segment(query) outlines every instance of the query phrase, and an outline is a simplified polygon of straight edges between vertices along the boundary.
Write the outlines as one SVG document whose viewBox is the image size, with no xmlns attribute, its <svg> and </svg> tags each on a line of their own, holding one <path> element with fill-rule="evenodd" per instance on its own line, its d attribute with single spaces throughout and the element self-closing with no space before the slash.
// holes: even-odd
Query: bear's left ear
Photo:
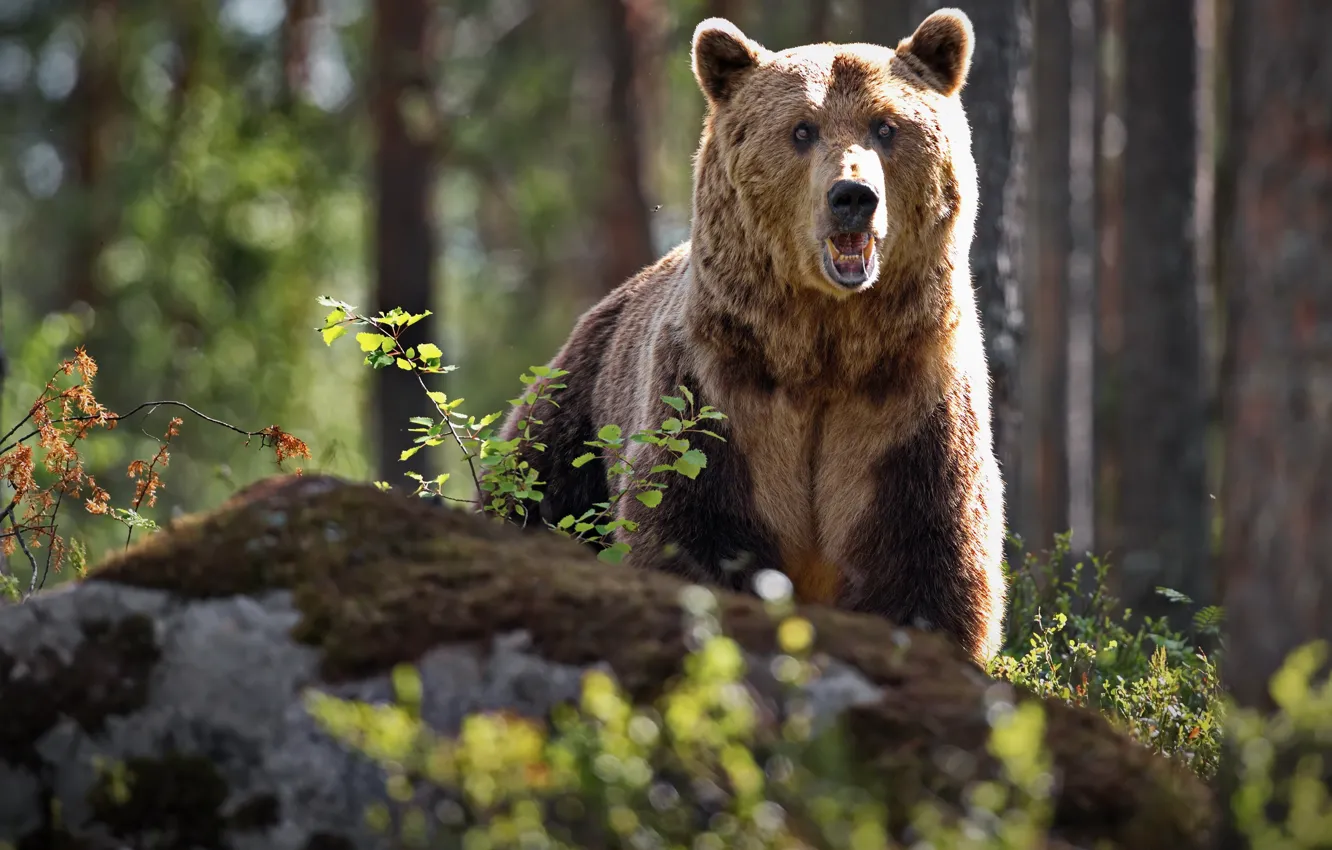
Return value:
<svg viewBox="0 0 1332 850">
<path fill-rule="evenodd" d="M 947 96 L 955 95 L 966 81 L 974 47 L 974 34 L 972 25 L 967 15 L 959 9 L 946 8 L 935 11 L 922 22 L 913 35 L 899 43 L 896 53 L 904 58 L 908 57 L 925 72 L 927 82 Z"/>
<path fill-rule="evenodd" d="M 695 29 L 692 44 L 692 64 L 694 74 L 702 90 L 713 104 L 725 104 L 737 89 L 743 78 L 756 67 L 765 51 L 763 47 L 745 36 L 741 30 L 728 20 L 716 17 L 703 20 Z"/>
</svg>

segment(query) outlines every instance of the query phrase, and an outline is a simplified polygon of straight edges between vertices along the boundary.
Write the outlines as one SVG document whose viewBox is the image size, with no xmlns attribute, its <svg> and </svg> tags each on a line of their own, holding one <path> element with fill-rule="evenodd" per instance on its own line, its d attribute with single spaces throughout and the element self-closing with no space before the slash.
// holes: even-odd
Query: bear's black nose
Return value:
<svg viewBox="0 0 1332 850">
<path fill-rule="evenodd" d="M 864 182 L 849 180 L 839 180 L 831 188 L 827 197 L 835 226 L 841 231 L 862 231 L 867 229 L 879 201 L 878 194 L 872 186 Z"/>
</svg>

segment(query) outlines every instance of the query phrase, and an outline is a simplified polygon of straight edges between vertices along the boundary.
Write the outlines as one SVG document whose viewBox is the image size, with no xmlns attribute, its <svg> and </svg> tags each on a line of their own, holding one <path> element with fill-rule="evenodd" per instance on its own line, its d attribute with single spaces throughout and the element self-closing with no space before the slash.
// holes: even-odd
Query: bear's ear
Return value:
<svg viewBox="0 0 1332 850">
<path fill-rule="evenodd" d="M 946 8 L 937 10 L 926 18 L 909 38 L 903 40 L 897 47 L 897 55 L 914 59 L 913 65 L 925 72 L 926 81 L 945 95 L 952 96 L 961 89 L 967 77 L 974 47 L 974 34 L 972 25 L 967 15 L 959 9 Z"/>
<path fill-rule="evenodd" d="M 744 77 L 757 66 L 765 50 L 758 44 L 747 38 L 741 30 L 728 20 L 715 17 L 703 20 L 695 29 L 692 44 L 692 65 L 694 74 L 701 88 L 710 101 L 716 104 L 722 104 L 728 101 Z"/>
</svg>

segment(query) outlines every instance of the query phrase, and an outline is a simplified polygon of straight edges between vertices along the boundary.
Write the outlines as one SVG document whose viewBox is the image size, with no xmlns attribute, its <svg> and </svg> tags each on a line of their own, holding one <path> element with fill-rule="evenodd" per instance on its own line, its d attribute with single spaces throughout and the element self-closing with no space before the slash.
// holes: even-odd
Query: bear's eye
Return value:
<svg viewBox="0 0 1332 850">
<path fill-rule="evenodd" d="M 806 147 L 813 143 L 817 138 L 818 131 L 816 126 L 808 122 L 802 121 L 796 125 L 793 131 L 793 139 L 797 147 Z"/>
<path fill-rule="evenodd" d="M 876 140 L 881 144 L 886 146 L 894 138 L 897 129 L 885 120 L 877 120 L 873 127 Z"/>
</svg>

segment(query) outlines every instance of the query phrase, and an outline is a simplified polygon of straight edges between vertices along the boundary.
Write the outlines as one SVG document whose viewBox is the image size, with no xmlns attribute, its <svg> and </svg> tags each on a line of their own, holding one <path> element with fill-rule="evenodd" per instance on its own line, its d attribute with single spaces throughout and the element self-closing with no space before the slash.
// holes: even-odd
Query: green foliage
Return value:
<svg viewBox="0 0 1332 850">
<path fill-rule="evenodd" d="M 642 429 L 626 436 L 620 426 L 613 423 L 600 426 L 595 439 L 585 442 L 592 450 L 572 460 L 575 469 L 599 459 L 611 486 L 608 501 L 591 504 L 581 515 L 566 515 L 546 526 L 563 536 L 598 545 L 598 558 L 608 563 L 619 563 L 631 550 L 631 544 L 615 535 L 616 531 L 634 532 L 638 524 L 619 515 L 618 505 L 629 496 L 651 510 L 659 506 L 668 485 L 660 476 L 675 473 L 694 480 L 707 466 L 707 455 L 691 441 L 699 435 L 725 441 L 718 433 L 699 426 L 704 422 L 725 419 L 725 415 L 711 406 L 698 407 L 691 389 L 679 386 L 680 396 L 661 395 L 661 402 L 677 415 L 666 417 L 658 428 Z M 482 509 L 497 516 L 530 519 L 527 503 L 539 503 L 543 497 L 538 473 L 522 455 L 523 449 L 544 452 L 548 446 L 538 438 L 543 421 L 533 415 L 540 404 L 559 406 L 554 394 L 568 386 L 560 381 L 569 373 L 551 366 L 534 366 L 519 379 L 528 388 L 508 404 L 528 411 L 516 424 L 516 437 L 500 440 L 497 425 L 504 414 L 496 412 L 477 418 L 459 410 L 464 400 L 420 386 L 437 410 L 438 417 L 413 417 L 414 446 L 400 455 L 404 462 L 426 447 L 456 444 L 471 471 Z M 362 315 L 345 302 L 321 295 L 319 303 L 332 308 L 319 331 L 328 346 L 355 327 L 370 328 L 355 335 L 366 365 L 376 370 L 391 366 L 421 375 L 448 373 L 457 367 L 441 364 L 442 350 L 430 342 L 407 348 L 399 341 L 403 330 L 428 317 L 429 313 L 409 314 L 397 308 L 375 316 Z M 429 480 L 411 470 L 404 474 L 417 483 L 412 495 L 447 498 L 443 488 L 450 476 L 446 473 Z M 642 446 L 656 446 L 670 461 L 641 470 Z"/>
<path fill-rule="evenodd" d="M 722 633 L 714 596 L 697 585 L 682 591 L 688 631 L 698 642 L 684 662 L 682 675 L 651 704 L 635 704 L 606 672 L 587 671 L 577 705 L 559 705 L 548 723 L 501 713 L 471 714 L 455 739 L 438 734 L 419 719 L 420 682 L 410 665 L 394 670 L 396 703 L 372 706 L 312 691 L 306 706 L 324 731 L 385 769 L 391 807 L 376 807 L 366 813 L 368 823 L 408 846 L 425 846 L 447 834 L 464 848 L 574 848 L 578 847 L 765 848 L 808 847 L 873 850 L 897 847 L 883 800 L 848 768 L 840 726 L 817 731 L 798 689 L 819 674 L 812 624 L 791 613 L 790 598 L 771 599 L 780 653 L 772 667 L 787 691 L 777 715 L 760 708 L 743 685 L 746 663 L 739 645 Z M 911 826 L 935 848 L 1030 848 L 1050 824 L 1051 767 L 1043 746 L 1043 711 L 1031 701 L 1020 708 L 996 712 L 989 748 L 1001 767 L 998 778 L 970 786 L 963 811 L 922 804 Z M 421 788 L 443 791 L 451 802 L 426 813 Z"/>
<path fill-rule="evenodd" d="M 1088 578 L 1083 560 L 1066 570 L 1070 535 L 1062 534 L 1044 560 L 1025 552 L 1021 568 L 1008 573 L 1010 591 L 1004 650 L 989 663 L 990 675 L 1073 704 L 1098 708 L 1123 730 L 1156 752 L 1179 759 L 1205 778 L 1213 776 L 1219 760 L 1224 711 L 1216 658 L 1197 646 L 1202 639 L 1219 640 L 1220 608 L 1205 608 L 1194 617 L 1192 635 L 1172 629 L 1165 618 L 1147 618 L 1133 626 L 1131 609 L 1119 610 L 1118 602 L 1108 591 L 1108 565 L 1094 557 L 1088 557 L 1094 574 Z M 1181 604 L 1192 603 L 1184 594 L 1161 588 L 1162 595 Z"/>
<path fill-rule="evenodd" d="M 1318 641 L 1296 649 L 1272 678 L 1269 691 L 1278 709 L 1271 717 L 1252 709 L 1232 709 L 1227 719 L 1228 748 L 1235 753 L 1235 787 L 1228 801 L 1237 831 L 1248 839 L 1251 846 L 1265 850 L 1309 850 L 1332 847 L 1332 796 L 1329 792 L 1328 756 L 1332 753 L 1332 677 L 1325 676 L 1320 686 L 1313 680 L 1328 658 L 1327 642 Z"/>
</svg>

